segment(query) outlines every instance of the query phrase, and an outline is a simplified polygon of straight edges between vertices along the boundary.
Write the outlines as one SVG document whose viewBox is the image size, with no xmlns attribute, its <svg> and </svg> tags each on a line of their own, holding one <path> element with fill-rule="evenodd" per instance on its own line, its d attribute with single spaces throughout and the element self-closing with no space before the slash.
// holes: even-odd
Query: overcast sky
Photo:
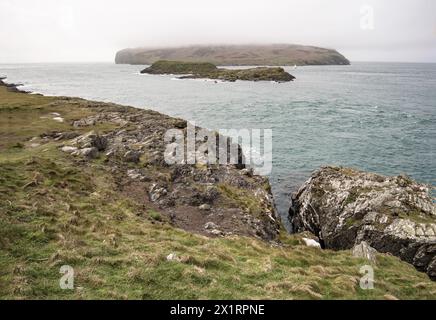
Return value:
<svg viewBox="0 0 436 320">
<path fill-rule="evenodd" d="M 116 51 L 127 47 L 202 44 L 248 43 L 291 43 L 321 46 L 337 49 L 352 61 L 405 61 L 436 62 L 436 0 L 213 0 L 122 0 L 0 0 L 0 63 L 35 62 L 113 61 Z"/>
</svg>

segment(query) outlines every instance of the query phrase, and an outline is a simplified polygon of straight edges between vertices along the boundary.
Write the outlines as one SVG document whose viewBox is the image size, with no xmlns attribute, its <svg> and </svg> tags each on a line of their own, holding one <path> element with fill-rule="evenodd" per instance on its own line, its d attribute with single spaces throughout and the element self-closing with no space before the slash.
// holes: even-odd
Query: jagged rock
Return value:
<svg viewBox="0 0 436 320">
<path fill-rule="evenodd" d="M 324 167 L 314 173 L 311 177 L 292 197 L 292 206 L 290 210 L 290 219 L 295 232 L 299 232 L 307 230 L 318 236 L 324 247 L 334 249 L 349 249 L 363 241 L 378 251 L 384 253 L 391 253 L 412 264 L 419 270 L 426 272 L 431 276 L 431 270 L 430 266 L 436 254 L 434 247 L 436 243 L 436 207 L 431 198 L 428 187 L 418 183 L 405 176 L 389 177 L 355 170 L 347 168 L 331 167 Z"/>
<path fill-rule="evenodd" d="M 161 60 L 155 62 L 149 67 L 141 71 L 141 73 L 156 74 L 178 74 L 180 79 L 206 78 L 224 81 L 229 81 L 233 82 L 237 80 L 260 81 L 273 81 L 282 82 L 293 81 L 295 77 L 286 72 L 282 67 L 262 67 L 238 69 L 232 69 L 218 68 L 213 64 L 209 62 L 191 62 L 175 61 Z"/>
<path fill-rule="evenodd" d="M 434 269 L 436 266 L 436 243 L 428 243 L 430 244 L 421 245 L 417 251 L 413 258 L 413 264 L 419 269 L 424 270 L 426 269 L 430 277 L 436 279 L 436 272 L 435 274 L 436 269 Z"/>
<path fill-rule="evenodd" d="M 354 257 L 362 258 L 366 259 L 371 262 L 374 263 L 376 262 L 376 256 L 377 250 L 376 250 L 370 246 L 364 241 L 361 242 L 361 243 L 354 246 L 352 251 Z"/>
<path fill-rule="evenodd" d="M 68 132 L 62 132 L 56 135 L 55 139 L 56 141 L 63 140 L 70 140 L 75 138 L 79 136 L 80 135 L 76 132 L 72 131 Z"/>
<path fill-rule="evenodd" d="M 168 130 L 177 128 L 186 133 L 187 121 L 169 117 L 150 110 L 142 110 L 110 104 L 80 100 L 75 100 L 68 103 L 77 103 L 81 106 L 85 105 L 97 112 L 75 122 L 75 127 L 85 127 L 89 125 L 112 123 L 116 125 L 102 136 L 98 135 L 93 131 L 73 139 L 65 144 L 77 148 L 75 155 L 80 155 L 80 150 L 90 146 L 104 149 L 104 163 L 113 174 L 121 192 L 131 195 L 148 207 L 150 201 L 157 205 L 164 215 L 166 215 L 174 226 L 190 231 L 210 236 L 234 234 L 259 238 L 266 240 L 276 240 L 280 229 L 279 218 L 276 213 L 269 183 L 267 178 L 256 175 L 249 170 L 241 171 L 244 167 L 242 148 L 237 146 L 237 164 L 219 165 L 200 165 L 188 163 L 169 165 L 164 158 L 167 146 L 164 137 Z M 205 230 L 204 226 L 211 212 L 220 222 L 220 229 Z M 225 142 L 227 152 L 230 139 L 214 134 Z M 101 137 L 104 142 L 101 147 L 97 141 Z M 202 129 L 196 126 L 194 129 L 198 134 Z M 60 136 L 58 132 L 49 139 Z M 202 143 L 197 140 L 197 147 Z"/>
<path fill-rule="evenodd" d="M 166 257 L 167 262 L 168 261 L 174 261 L 178 262 L 180 260 L 177 255 L 176 253 L 172 253 L 170 254 Z"/>
<path fill-rule="evenodd" d="M 427 268 L 427 273 L 432 280 L 436 280 L 436 257 L 433 257 L 433 258 L 429 264 Z"/>
</svg>

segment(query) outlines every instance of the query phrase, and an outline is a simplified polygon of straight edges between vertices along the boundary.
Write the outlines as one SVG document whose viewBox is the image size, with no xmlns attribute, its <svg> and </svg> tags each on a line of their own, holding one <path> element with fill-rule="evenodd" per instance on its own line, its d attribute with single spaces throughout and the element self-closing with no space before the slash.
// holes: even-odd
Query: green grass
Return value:
<svg viewBox="0 0 436 320">
<path fill-rule="evenodd" d="M 151 209 L 149 211 L 148 209 L 148 214 L 151 219 L 157 221 L 161 221 L 162 219 L 162 215 L 158 212 L 155 211 Z"/>
<path fill-rule="evenodd" d="M 146 208 L 127 196 L 116 192 L 115 182 L 101 160 L 84 164 L 57 150 L 58 142 L 53 142 L 34 148 L 15 148 L 7 147 L 19 142 L 26 146 L 26 139 L 44 132 L 48 128 L 43 125 L 32 127 L 27 124 L 31 117 L 22 116 L 27 107 L 31 113 L 37 107 L 42 115 L 52 108 L 50 102 L 57 102 L 65 117 L 77 117 L 77 107 L 68 106 L 67 102 L 50 98 L 9 93 L 0 87 L 0 112 L 8 113 L 13 119 L 6 128 L 2 123 L 2 133 L 9 137 L 0 150 L 0 299 L 264 299 L 382 299 L 389 295 L 405 299 L 436 299 L 436 284 L 407 264 L 392 256 L 378 255 L 378 262 L 375 266 L 375 289 L 366 291 L 359 288 L 359 268 L 368 262 L 352 257 L 350 251 L 337 252 L 305 247 L 298 236 L 280 235 L 281 245 L 271 244 L 254 239 L 237 236 L 211 239 L 175 228 L 159 218 L 160 214 L 152 208 Z M 60 269 L 64 265 L 70 265 L 75 270 L 75 290 L 60 290 Z M 247 194 L 226 187 L 220 188 L 227 196 L 255 211 L 256 205 Z M 20 99 L 28 106 L 19 114 L 3 110 L 12 103 L 20 108 Z M 21 127 L 28 127 L 28 131 L 19 138 L 15 136 Z M 169 262 L 166 257 L 173 252 L 179 258 Z M 67 122 L 62 125 L 71 130 Z"/>
</svg>

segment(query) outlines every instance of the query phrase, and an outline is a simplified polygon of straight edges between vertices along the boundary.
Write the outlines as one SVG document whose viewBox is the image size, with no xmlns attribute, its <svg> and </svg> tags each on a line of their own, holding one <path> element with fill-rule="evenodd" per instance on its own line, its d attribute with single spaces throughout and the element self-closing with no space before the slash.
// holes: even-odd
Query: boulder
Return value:
<svg viewBox="0 0 436 320">
<path fill-rule="evenodd" d="M 149 196 L 151 201 L 154 202 L 158 201 L 160 199 L 166 195 L 167 195 L 168 192 L 166 188 L 158 185 L 159 184 L 153 184 L 150 189 L 149 192 Z"/>
<path fill-rule="evenodd" d="M 376 261 L 376 256 L 377 250 L 376 250 L 370 246 L 364 241 L 361 242 L 361 243 L 354 246 L 352 252 L 354 257 L 361 258 L 363 258 L 373 263 L 377 262 Z"/>
<path fill-rule="evenodd" d="M 211 206 L 208 204 L 203 204 L 199 206 L 199 209 L 202 210 L 207 211 L 211 210 Z"/>
<path fill-rule="evenodd" d="M 323 247 L 333 249 L 351 249 L 355 244 L 359 244 L 363 241 L 379 252 L 393 254 L 414 265 L 417 269 L 428 273 L 430 277 L 434 278 L 434 270 L 436 250 L 436 207 L 430 195 L 428 186 L 420 184 L 405 176 L 388 177 L 376 174 L 359 171 L 353 169 L 328 166 L 314 172 L 311 177 L 297 192 L 292 195 L 292 205 L 290 209 L 290 221 L 295 232 L 310 231 L 319 238 Z"/>
<path fill-rule="evenodd" d="M 106 149 L 108 142 L 106 138 L 97 134 L 93 131 L 91 131 L 74 139 L 71 142 L 72 145 L 76 146 L 81 149 L 88 148 L 96 148 L 98 152 L 99 151 L 102 151 Z"/>
<path fill-rule="evenodd" d="M 302 238 L 302 239 L 306 246 L 313 247 L 321 249 L 321 246 L 319 242 L 313 239 L 307 238 Z"/>
</svg>

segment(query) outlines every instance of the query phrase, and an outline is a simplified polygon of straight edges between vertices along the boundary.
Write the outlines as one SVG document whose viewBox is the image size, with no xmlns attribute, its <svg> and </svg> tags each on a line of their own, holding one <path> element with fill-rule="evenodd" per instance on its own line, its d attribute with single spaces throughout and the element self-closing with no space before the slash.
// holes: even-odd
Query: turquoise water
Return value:
<svg viewBox="0 0 436 320">
<path fill-rule="evenodd" d="M 26 89 L 45 94 L 75 96 L 154 109 L 163 113 L 184 118 L 211 129 L 230 128 L 267 128 L 273 130 L 273 169 L 271 180 L 278 207 L 282 213 L 286 212 L 290 193 L 308 177 L 310 172 L 325 164 L 349 166 L 390 175 L 405 173 L 422 182 L 436 185 L 435 159 L 436 133 L 436 64 L 354 63 L 350 66 L 318 66 L 290 68 L 289 72 L 298 78 L 293 83 L 248 82 L 220 83 L 198 80 L 175 80 L 170 76 L 139 75 L 140 66 L 105 64 L 38 64 L 0 65 L 0 75 L 8 75 L 8 81 L 24 83 Z"/>
</svg>

